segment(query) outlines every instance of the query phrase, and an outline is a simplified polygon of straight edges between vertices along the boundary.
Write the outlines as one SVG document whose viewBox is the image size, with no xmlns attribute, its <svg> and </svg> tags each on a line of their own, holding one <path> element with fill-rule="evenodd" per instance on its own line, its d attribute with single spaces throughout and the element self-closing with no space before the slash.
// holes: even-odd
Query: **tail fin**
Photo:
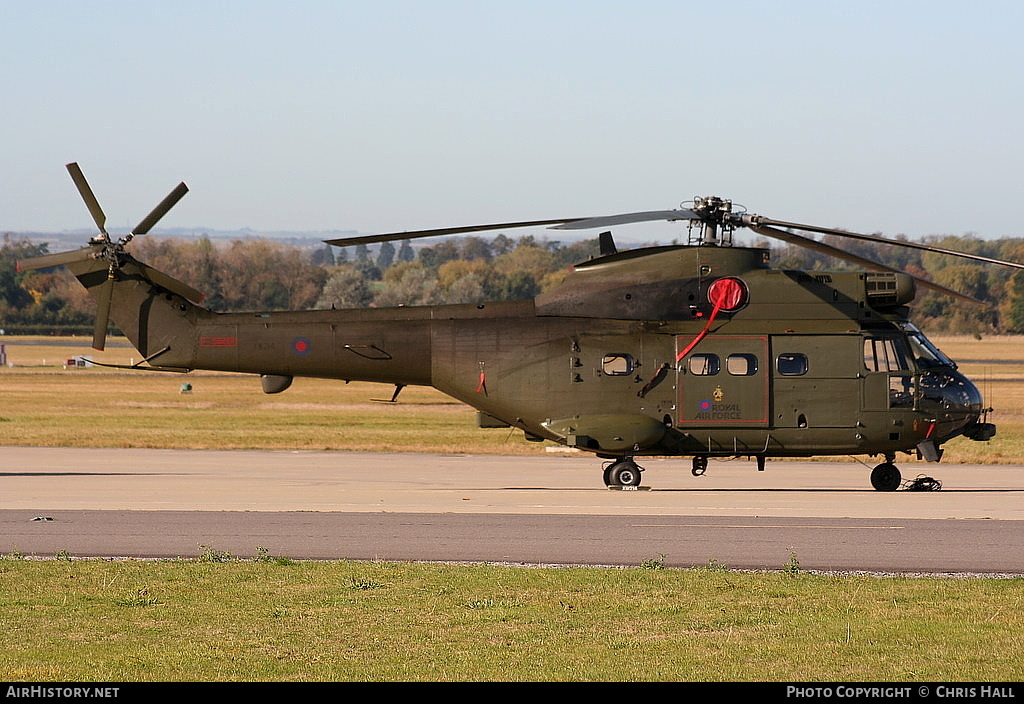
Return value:
<svg viewBox="0 0 1024 704">
<path fill-rule="evenodd" d="M 108 320 L 112 320 L 146 359 L 149 363 L 180 368 L 190 368 L 195 354 L 197 318 L 210 312 L 192 302 L 202 301 L 203 295 L 191 287 L 135 259 L 123 252 L 115 268 L 101 260 L 91 259 L 72 262 L 66 264 L 98 304 L 96 327 L 94 334 L 94 348 L 103 350 Z"/>
</svg>

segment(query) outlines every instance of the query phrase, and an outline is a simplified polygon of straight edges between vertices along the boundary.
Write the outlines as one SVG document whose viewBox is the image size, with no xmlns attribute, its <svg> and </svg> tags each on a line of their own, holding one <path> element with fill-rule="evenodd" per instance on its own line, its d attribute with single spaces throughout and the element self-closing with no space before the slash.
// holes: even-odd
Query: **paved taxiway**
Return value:
<svg viewBox="0 0 1024 704">
<path fill-rule="evenodd" d="M 213 451 L 0 447 L 0 554 L 52 555 L 62 550 L 78 556 L 194 557 L 207 547 L 245 557 L 264 547 L 272 554 L 314 559 L 468 560 L 574 564 L 636 564 L 645 559 L 662 559 L 670 565 L 703 565 L 712 561 L 733 567 L 779 569 L 795 555 L 803 569 L 1024 573 L 1024 468 L 1004 465 L 902 464 L 905 479 L 925 473 L 942 481 L 942 491 L 877 493 L 869 487 L 869 468 L 854 462 L 770 462 L 762 473 L 749 461 L 711 462 L 706 476 L 692 477 L 687 459 L 645 459 L 644 489 L 633 491 L 607 490 L 600 481 L 600 461 L 589 455 L 528 457 L 311 452 Z"/>
</svg>

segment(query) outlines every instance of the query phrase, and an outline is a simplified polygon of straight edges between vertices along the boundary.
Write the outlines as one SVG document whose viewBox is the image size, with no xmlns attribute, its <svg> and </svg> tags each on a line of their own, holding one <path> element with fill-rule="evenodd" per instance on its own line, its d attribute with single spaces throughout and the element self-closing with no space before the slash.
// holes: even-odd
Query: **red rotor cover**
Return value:
<svg viewBox="0 0 1024 704">
<path fill-rule="evenodd" d="M 716 280 L 710 284 L 707 293 L 708 300 L 715 307 L 725 312 L 733 312 L 746 305 L 748 296 L 747 288 L 744 282 L 737 278 L 725 277 Z"/>
</svg>

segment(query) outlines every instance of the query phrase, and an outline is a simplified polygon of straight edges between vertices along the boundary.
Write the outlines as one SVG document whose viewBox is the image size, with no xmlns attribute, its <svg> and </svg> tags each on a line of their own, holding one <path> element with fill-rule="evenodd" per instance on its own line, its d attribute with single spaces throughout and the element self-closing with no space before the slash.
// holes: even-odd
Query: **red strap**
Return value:
<svg viewBox="0 0 1024 704">
<path fill-rule="evenodd" d="M 744 293 L 742 286 L 736 279 L 725 278 L 714 281 L 708 291 L 708 295 L 713 305 L 711 314 L 704 328 L 685 349 L 676 356 L 676 364 L 693 350 L 696 346 L 708 333 L 712 324 L 720 311 L 726 308 L 730 309 L 734 308 L 742 302 Z"/>
<path fill-rule="evenodd" d="M 715 305 L 705 327 L 691 342 L 688 346 L 677 355 L 676 360 L 677 363 L 687 356 L 708 333 L 717 315 L 722 308 L 720 300 Z"/>
</svg>

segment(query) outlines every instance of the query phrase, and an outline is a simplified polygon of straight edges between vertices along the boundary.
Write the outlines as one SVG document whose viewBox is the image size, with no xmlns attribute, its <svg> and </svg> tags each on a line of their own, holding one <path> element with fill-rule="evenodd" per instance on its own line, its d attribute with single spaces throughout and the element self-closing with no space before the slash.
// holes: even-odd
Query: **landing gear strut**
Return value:
<svg viewBox="0 0 1024 704">
<path fill-rule="evenodd" d="M 902 478 L 899 469 L 892 463 L 893 457 L 887 456 L 886 461 L 876 466 L 872 471 L 870 479 L 874 489 L 878 491 L 895 491 L 901 486 Z"/>
<path fill-rule="evenodd" d="M 635 487 L 640 485 L 642 468 L 631 458 L 623 458 L 615 461 L 604 470 L 604 483 L 608 486 L 622 486 Z"/>
</svg>

